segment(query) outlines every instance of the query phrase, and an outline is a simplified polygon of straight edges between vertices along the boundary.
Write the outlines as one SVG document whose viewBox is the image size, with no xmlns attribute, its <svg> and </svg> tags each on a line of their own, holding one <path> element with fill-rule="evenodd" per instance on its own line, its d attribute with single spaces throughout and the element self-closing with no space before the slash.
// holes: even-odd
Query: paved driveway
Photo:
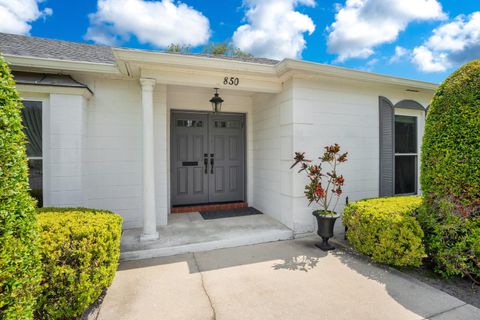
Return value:
<svg viewBox="0 0 480 320">
<path fill-rule="evenodd" d="M 326 254 L 314 247 L 315 238 L 300 239 L 161 258 L 121 263 L 114 282 L 106 296 L 98 318 L 103 320 L 138 319 L 192 320 L 215 319 L 326 319 L 336 320 L 349 319 L 361 320 L 416 319 L 466 319 L 471 320 L 480 319 L 480 310 L 436 289 L 395 271 L 390 271 L 370 264 L 363 259 L 339 250 Z"/>
</svg>

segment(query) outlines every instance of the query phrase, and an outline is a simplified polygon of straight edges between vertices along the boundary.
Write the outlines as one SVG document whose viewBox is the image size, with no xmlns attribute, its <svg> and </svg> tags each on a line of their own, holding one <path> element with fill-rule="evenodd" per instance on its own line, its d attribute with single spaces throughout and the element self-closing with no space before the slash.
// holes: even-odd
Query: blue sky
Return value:
<svg viewBox="0 0 480 320">
<path fill-rule="evenodd" d="M 76 1 L 54 0 L 11 0 L 7 2 L 0 1 L 0 17 L 6 17 L 0 27 L 0 31 L 67 40 L 139 48 L 160 49 L 173 42 L 192 46 L 194 52 L 199 52 L 205 43 L 229 41 L 242 49 L 256 55 L 280 59 L 285 57 L 302 59 L 380 73 L 434 82 L 440 82 L 459 65 L 469 60 L 480 57 L 480 0 L 342 0 L 338 1 L 318 0 L 229 0 L 222 1 L 186 0 L 181 2 L 170 0 L 89 0 Z"/>
</svg>

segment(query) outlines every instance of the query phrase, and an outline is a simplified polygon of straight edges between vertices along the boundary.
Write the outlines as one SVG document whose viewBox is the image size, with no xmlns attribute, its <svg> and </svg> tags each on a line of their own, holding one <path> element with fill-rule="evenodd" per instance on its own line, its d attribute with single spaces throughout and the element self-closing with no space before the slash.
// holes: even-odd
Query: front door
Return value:
<svg viewBox="0 0 480 320">
<path fill-rule="evenodd" d="M 244 201 L 244 116 L 236 114 L 212 113 L 172 112 L 171 133 L 171 189 L 172 205 L 185 205 L 220 202 Z"/>
</svg>

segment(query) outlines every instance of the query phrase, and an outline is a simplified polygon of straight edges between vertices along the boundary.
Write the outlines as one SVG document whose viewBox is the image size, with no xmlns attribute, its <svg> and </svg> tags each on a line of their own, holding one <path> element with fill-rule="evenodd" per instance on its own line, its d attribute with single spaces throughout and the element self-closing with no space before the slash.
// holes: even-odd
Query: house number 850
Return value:
<svg viewBox="0 0 480 320">
<path fill-rule="evenodd" d="M 237 77 L 224 77 L 224 79 L 223 84 L 225 85 L 238 86 L 239 84 L 239 78 Z"/>
</svg>

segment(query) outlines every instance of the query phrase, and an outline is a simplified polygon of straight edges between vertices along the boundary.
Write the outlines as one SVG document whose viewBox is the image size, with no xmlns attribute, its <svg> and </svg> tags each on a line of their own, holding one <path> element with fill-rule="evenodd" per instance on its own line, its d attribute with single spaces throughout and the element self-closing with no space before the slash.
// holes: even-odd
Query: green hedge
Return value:
<svg viewBox="0 0 480 320">
<path fill-rule="evenodd" d="M 422 202 L 421 197 L 413 196 L 405 196 L 401 197 L 395 197 L 368 199 L 355 202 L 350 204 L 345 208 L 343 216 L 343 223 L 348 227 L 347 238 L 356 250 L 371 257 L 373 261 L 400 267 L 421 265 L 422 259 L 425 255 L 424 247 L 422 243 L 423 233 L 421 228 L 413 214 L 419 207 Z"/>
<path fill-rule="evenodd" d="M 36 317 L 40 319 L 72 319 L 82 314 L 86 308 L 98 298 L 104 289 L 110 285 L 117 269 L 120 250 L 120 243 L 122 220 L 120 216 L 107 211 L 78 208 L 74 209 L 45 208 L 39 209 L 38 219 L 41 235 L 41 257 L 44 271 L 41 286 L 42 291 L 37 300 L 37 306 Z"/>
<path fill-rule="evenodd" d="M 472 218 L 466 219 L 458 215 L 454 214 L 455 210 L 452 203 L 446 200 L 435 202 L 435 206 L 429 205 L 423 205 L 419 210 L 418 219 L 425 233 L 425 242 L 428 255 L 434 263 L 435 271 L 444 277 L 459 276 L 464 276 L 476 281 L 480 281 L 480 218 Z"/>
<path fill-rule="evenodd" d="M 434 262 L 436 271 L 444 276 L 461 275 L 480 281 L 480 58 L 465 65 L 450 75 L 439 87 L 432 100 L 427 116 L 422 148 L 422 170 L 421 183 L 425 198 L 425 207 L 420 211 L 419 220 L 425 233 L 425 244 L 428 254 Z"/>
<path fill-rule="evenodd" d="M 422 145 L 421 184 L 427 202 L 445 198 L 456 204 L 460 214 L 465 215 L 480 209 L 480 58 L 464 66 L 453 73 L 440 85 L 433 98 L 428 111 Z"/>
<path fill-rule="evenodd" d="M 28 319 L 32 318 L 41 270 L 37 244 L 38 234 L 34 210 L 35 202 L 29 195 L 28 170 L 25 143 L 26 139 L 23 130 L 21 114 L 22 105 L 9 69 L 0 55 L 0 319 Z"/>
</svg>

